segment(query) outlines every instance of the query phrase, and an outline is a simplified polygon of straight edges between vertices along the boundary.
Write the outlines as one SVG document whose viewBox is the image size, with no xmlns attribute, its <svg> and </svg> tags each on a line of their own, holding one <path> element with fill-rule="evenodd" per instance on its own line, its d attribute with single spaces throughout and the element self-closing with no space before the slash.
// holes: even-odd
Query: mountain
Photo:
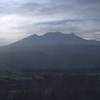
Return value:
<svg viewBox="0 0 100 100">
<path fill-rule="evenodd" d="M 15 46 L 19 45 L 17 46 L 21 45 L 21 47 L 26 46 L 41 45 L 47 45 L 50 44 L 48 45 L 52 44 L 50 45 L 61 44 L 98 44 L 99 43 L 100 45 L 100 42 L 98 42 L 94 40 L 85 40 L 77 36 L 73 33 L 69 34 L 64 34 L 60 32 L 49 32 L 41 36 L 35 35 L 37 34 L 27 37 L 29 38 L 26 38 L 14 44 L 13 46 Z"/>
<path fill-rule="evenodd" d="M 91 68 L 99 69 L 100 63 L 100 42 L 93 40 L 85 40 L 73 34 L 65 34 L 58 32 L 50 32 L 41 36 L 35 35 L 30 36 L 26 38 L 8 46 L 2 47 L 0 49 L 0 68 L 3 69 L 26 69 L 43 70 L 59 70 L 78 69 L 93 69 Z"/>
</svg>

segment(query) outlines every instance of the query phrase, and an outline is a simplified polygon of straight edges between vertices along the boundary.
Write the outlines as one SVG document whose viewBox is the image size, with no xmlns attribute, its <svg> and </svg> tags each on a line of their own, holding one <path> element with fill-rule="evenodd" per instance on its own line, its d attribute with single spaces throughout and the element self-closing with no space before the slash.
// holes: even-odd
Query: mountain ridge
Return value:
<svg viewBox="0 0 100 100">
<path fill-rule="evenodd" d="M 60 32 L 49 32 L 45 34 L 40 36 L 36 34 L 32 35 L 21 40 L 16 42 L 16 43 L 10 45 L 14 45 L 19 44 L 21 45 L 22 42 L 22 46 L 24 44 L 25 45 L 29 45 L 27 46 L 32 45 L 48 45 L 52 44 L 50 45 L 57 44 L 100 44 L 100 42 L 95 40 L 86 40 L 82 38 L 81 38 L 73 33 L 69 34 L 65 34 Z"/>
<path fill-rule="evenodd" d="M 76 68 L 74 69 L 81 68 L 79 69 L 83 68 L 87 69 L 88 68 L 99 68 L 100 64 L 100 42 L 90 40 L 86 40 L 79 38 L 73 34 L 65 34 L 59 33 L 59 37 L 57 33 L 56 32 L 54 36 L 53 32 L 51 35 L 50 33 L 42 36 L 40 36 L 34 35 L 26 38 L 8 46 L 0 48 L 0 63 L 1 69 L 7 69 L 5 68 L 12 69 L 23 69 L 28 68 L 40 70 L 38 69 L 46 70 L 44 69 L 50 70 L 50 69 L 54 70 L 61 69 L 65 70 L 70 69 Z"/>
</svg>

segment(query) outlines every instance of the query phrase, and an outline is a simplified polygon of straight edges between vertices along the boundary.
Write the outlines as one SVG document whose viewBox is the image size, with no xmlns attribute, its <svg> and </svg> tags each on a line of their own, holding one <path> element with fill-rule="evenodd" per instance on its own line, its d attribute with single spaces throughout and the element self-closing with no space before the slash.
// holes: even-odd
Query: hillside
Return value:
<svg viewBox="0 0 100 100">
<path fill-rule="evenodd" d="M 42 36 L 34 35 L 31 36 L 15 43 L 8 46 L 2 47 L 0 50 L 0 63 L 1 69 L 25 69 L 29 68 L 39 70 L 54 70 L 77 69 L 77 68 L 81 69 L 85 68 L 86 69 L 96 68 L 99 69 L 100 63 L 100 42 L 99 42 L 92 40 L 85 40 L 73 34 L 63 34 L 59 32 L 53 32 L 55 33 L 50 32 Z"/>
</svg>

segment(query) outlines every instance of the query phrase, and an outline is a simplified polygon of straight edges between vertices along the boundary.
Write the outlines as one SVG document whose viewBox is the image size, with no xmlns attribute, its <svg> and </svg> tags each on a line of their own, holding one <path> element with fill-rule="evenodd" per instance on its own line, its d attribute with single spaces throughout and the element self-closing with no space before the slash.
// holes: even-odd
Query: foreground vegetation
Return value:
<svg viewBox="0 0 100 100">
<path fill-rule="evenodd" d="M 100 100 L 100 77 L 99 73 L 74 73 L 56 72 L 25 72 L 27 71 L 19 72 L 15 72 L 8 71 L 4 72 L 0 72 L 0 100 Z"/>
</svg>

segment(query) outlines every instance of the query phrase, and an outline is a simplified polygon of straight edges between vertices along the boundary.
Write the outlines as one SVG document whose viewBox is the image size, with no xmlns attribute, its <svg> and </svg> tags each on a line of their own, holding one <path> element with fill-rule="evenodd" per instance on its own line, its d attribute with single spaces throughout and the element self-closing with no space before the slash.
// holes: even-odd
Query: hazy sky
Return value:
<svg viewBox="0 0 100 100">
<path fill-rule="evenodd" d="M 69 33 L 73 32 L 76 33 L 76 34 L 88 39 L 99 39 L 100 37 L 100 0 L 0 0 L 0 45 L 6 44 L 18 40 L 27 36 L 27 35 L 34 34 L 34 33 L 41 34 L 45 33 L 49 31 L 60 31 L 65 33 Z"/>
</svg>

